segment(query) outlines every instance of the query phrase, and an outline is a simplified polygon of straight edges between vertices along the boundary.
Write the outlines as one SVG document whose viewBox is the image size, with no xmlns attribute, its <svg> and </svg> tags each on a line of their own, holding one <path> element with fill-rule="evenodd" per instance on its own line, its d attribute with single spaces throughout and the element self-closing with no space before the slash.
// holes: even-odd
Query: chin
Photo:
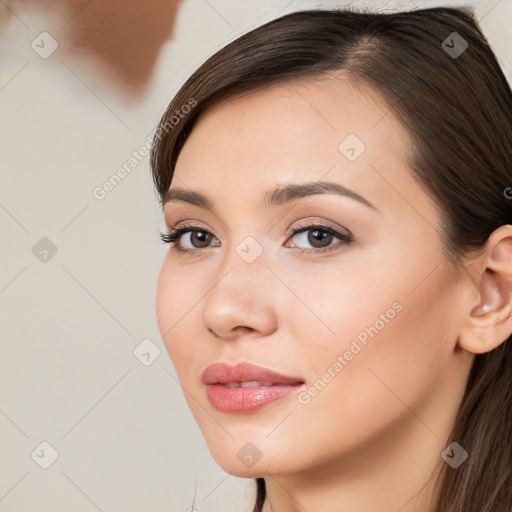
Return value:
<svg viewBox="0 0 512 512">
<path fill-rule="evenodd" d="M 270 461 L 265 462 L 261 460 L 257 462 L 251 467 L 246 466 L 235 457 L 228 460 L 215 458 L 217 463 L 225 472 L 237 477 L 244 478 L 255 478 L 264 477 L 270 474 L 282 474 L 283 472 L 281 465 L 276 465 L 269 462 Z"/>
<path fill-rule="evenodd" d="M 232 444 L 228 446 L 224 445 L 209 446 L 210 452 L 218 465 L 226 472 L 235 476 L 245 478 L 254 478 L 263 477 L 269 474 L 282 474 L 290 472 L 293 465 L 292 461 L 287 461 L 284 454 L 279 454 L 270 451 L 270 448 L 265 448 L 259 449 L 251 442 L 244 443 L 234 439 Z"/>
</svg>

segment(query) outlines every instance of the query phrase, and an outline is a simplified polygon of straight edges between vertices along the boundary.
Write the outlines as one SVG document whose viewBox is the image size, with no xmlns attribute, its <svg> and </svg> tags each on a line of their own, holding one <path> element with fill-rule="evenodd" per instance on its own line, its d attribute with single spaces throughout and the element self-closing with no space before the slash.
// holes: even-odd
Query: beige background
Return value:
<svg viewBox="0 0 512 512">
<path fill-rule="evenodd" d="M 349 2 L 205 0 L 187 0 L 180 7 L 173 37 L 162 49 L 154 76 L 144 95 L 136 99 L 124 96 L 89 63 L 71 60 L 60 48 L 44 60 L 30 46 L 44 30 L 57 40 L 66 16 L 32 3 L 0 2 L 0 230 L 2 237 L 0 279 L 0 512 L 189 511 L 197 487 L 194 507 L 200 512 L 249 511 L 253 502 L 253 482 L 228 475 L 213 461 L 174 377 L 175 372 L 159 335 L 154 309 L 155 284 L 165 249 L 158 238 L 161 219 L 146 157 L 101 201 L 92 194 L 147 140 L 169 100 L 189 74 L 214 51 L 247 30 L 285 13 L 306 8 L 342 6 Z M 418 6 L 474 4 L 484 30 L 499 57 L 507 77 L 511 77 L 512 6 L 510 0 L 475 2 L 416 0 Z M 45 236 L 56 246 L 57 252 L 43 263 L 32 248 Z M 161 355 L 146 367 L 133 353 L 145 338 L 153 358 L 159 348 Z M 387 9 L 414 6 L 414 2 L 354 2 L 349 3 Z M 59 454 L 52 466 L 44 470 L 36 461 L 50 460 L 50 449 L 41 443 L 47 441 Z"/>
</svg>

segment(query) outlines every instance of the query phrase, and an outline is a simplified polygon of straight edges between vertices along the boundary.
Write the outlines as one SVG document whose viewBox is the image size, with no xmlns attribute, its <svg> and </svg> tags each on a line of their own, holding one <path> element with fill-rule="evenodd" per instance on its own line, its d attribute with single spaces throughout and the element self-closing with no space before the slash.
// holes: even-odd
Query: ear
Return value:
<svg viewBox="0 0 512 512">
<path fill-rule="evenodd" d="M 488 240 L 484 252 L 471 262 L 469 270 L 472 281 L 477 293 L 477 300 L 469 304 L 468 311 L 459 336 L 458 345 L 466 351 L 476 354 L 488 352 L 500 345 L 509 337 L 512 331 L 512 225 L 504 225 L 493 231 Z"/>
</svg>

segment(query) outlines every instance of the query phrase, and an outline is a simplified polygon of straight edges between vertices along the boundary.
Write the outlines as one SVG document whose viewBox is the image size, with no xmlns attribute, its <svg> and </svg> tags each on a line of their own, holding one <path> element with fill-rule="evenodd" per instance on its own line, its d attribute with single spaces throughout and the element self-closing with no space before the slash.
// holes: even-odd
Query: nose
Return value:
<svg viewBox="0 0 512 512">
<path fill-rule="evenodd" d="M 213 336 L 227 340 L 232 340 L 242 336 L 261 337 L 271 334 L 277 327 L 277 296 L 275 288 L 276 284 L 275 279 L 262 258 L 250 263 L 243 261 L 234 250 L 230 249 L 233 253 L 226 258 L 215 274 L 213 283 L 208 286 L 209 290 L 203 302 L 201 315 L 204 326 Z"/>
</svg>

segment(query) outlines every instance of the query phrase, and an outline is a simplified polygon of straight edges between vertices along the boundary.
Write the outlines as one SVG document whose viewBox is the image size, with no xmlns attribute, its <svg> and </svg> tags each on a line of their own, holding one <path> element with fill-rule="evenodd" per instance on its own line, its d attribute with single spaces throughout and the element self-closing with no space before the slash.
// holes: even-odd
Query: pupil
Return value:
<svg viewBox="0 0 512 512">
<path fill-rule="evenodd" d="M 200 246 L 202 242 L 203 244 L 207 241 L 206 245 L 208 245 L 208 234 L 201 232 L 194 231 L 192 234 L 192 241 L 193 245 L 196 245 L 194 239 L 194 238 L 198 240 Z"/>
<path fill-rule="evenodd" d="M 308 237 L 308 241 L 314 246 L 318 247 L 318 246 L 322 247 L 327 246 L 329 245 L 330 241 L 331 234 L 320 230 L 311 230 L 310 233 L 311 233 Z M 320 245 L 316 245 L 314 244 L 318 242 L 322 242 Z M 326 243 L 322 243 L 324 242 L 328 242 Z"/>
</svg>

